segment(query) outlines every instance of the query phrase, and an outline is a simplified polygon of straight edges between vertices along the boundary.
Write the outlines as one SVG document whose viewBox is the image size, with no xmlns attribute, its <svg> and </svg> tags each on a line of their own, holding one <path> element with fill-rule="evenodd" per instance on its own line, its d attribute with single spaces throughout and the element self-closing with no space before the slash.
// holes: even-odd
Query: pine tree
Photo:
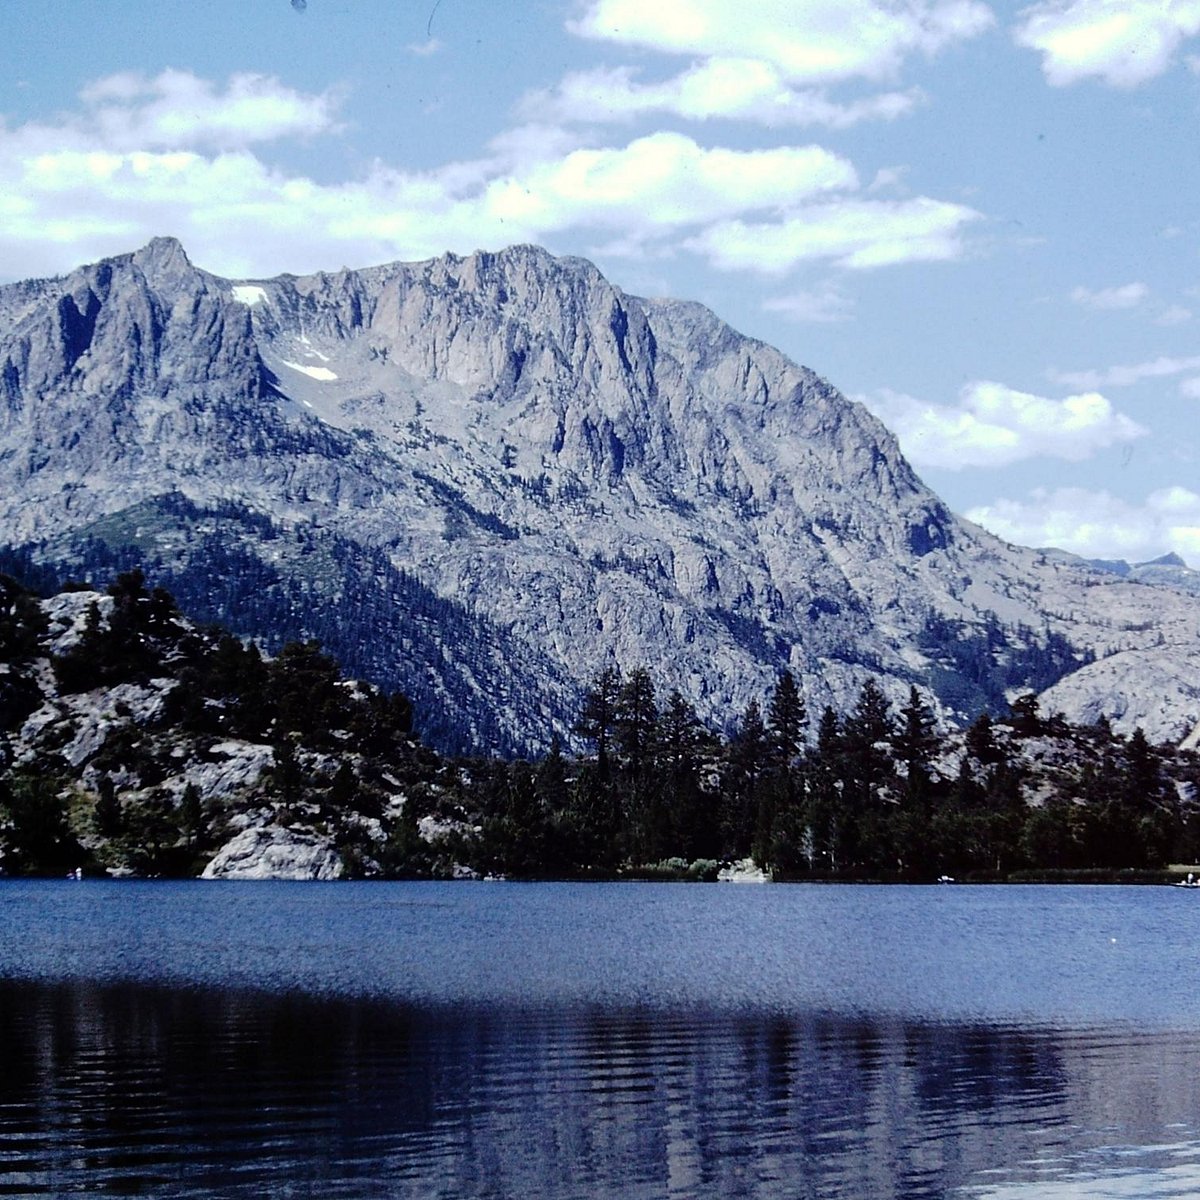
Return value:
<svg viewBox="0 0 1200 1200">
<path fill-rule="evenodd" d="M 22 771 L 0 779 L 0 827 L 6 847 L 4 858 L 5 869 L 13 873 L 33 875 L 58 875 L 80 863 L 83 853 L 69 825 L 66 802 L 61 789 L 63 781 L 47 774 Z"/>
<path fill-rule="evenodd" d="M 1022 736 L 1037 736 L 1044 731 L 1043 723 L 1039 710 L 1039 701 L 1037 695 L 1031 692 L 1014 698 L 1010 703 L 1010 722 L 1015 732 Z"/>
<path fill-rule="evenodd" d="M 189 847 L 196 847 L 202 844 L 207 834 L 207 825 L 201 795 L 195 784 L 189 783 L 185 788 L 180 801 L 179 814 L 180 826 Z"/>
<path fill-rule="evenodd" d="M 734 860 L 750 855 L 758 801 L 758 783 L 768 766 L 770 741 L 758 702 L 751 698 L 740 720 L 736 731 L 727 748 L 727 765 L 724 775 L 722 791 L 721 838 L 723 853 Z"/>
<path fill-rule="evenodd" d="M 618 694 L 614 723 L 614 731 L 619 751 L 630 774 L 635 780 L 640 778 L 651 755 L 657 739 L 659 714 L 652 679 L 645 667 L 637 667 L 630 674 Z"/>
<path fill-rule="evenodd" d="M 802 743 L 807 722 L 806 707 L 795 680 L 790 671 L 784 670 L 780 675 L 770 701 L 768 712 L 768 724 L 774 737 L 775 745 L 782 761 L 786 764 L 791 762 L 797 754 Z"/>
<path fill-rule="evenodd" d="M 610 665 L 600 671 L 585 695 L 580 714 L 573 731 L 595 744 L 597 771 L 606 781 L 610 772 L 609 751 L 618 711 L 618 700 L 621 689 L 621 675 L 618 668 Z"/>
<path fill-rule="evenodd" d="M 673 690 L 660 720 L 659 741 L 659 764 L 663 776 L 662 789 L 665 801 L 668 850 L 690 860 L 700 857 L 715 857 L 719 851 L 719 838 L 715 810 L 700 790 L 697 766 L 697 755 L 704 733 L 693 707 L 678 690 Z"/>
<path fill-rule="evenodd" d="M 894 746 L 900 761 L 905 763 L 907 775 L 906 798 L 909 803 L 922 806 L 928 801 L 930 782 L 930 764 L 938 749 L 934 712 L 930 705 L 924 702 L 915 686 L 911 686 L 907 704 L 899 710 L 901 724 L 894 737 Z"/>
<path fill-rule="evenodd" d="M 94 819 L 96 830 L 102 837 L 110 838 L 119 834 L 123 826 L 121 805 L 112 778 L 107 774 L 102 774 L 98 782 L 98 792 L 94 810 Z"/>
<path fill-rule="evenodd" d="M 653 683 L 647 669 L 638 666 L 631 673 L 619 692 L 614 732 L 622 763 L 622 787 L 627 826 L 629 854 L 635 863 L 654 862 L 665 856 L 669 833 L 660 781 L 656 776 L 654 757 L 657 749 L 659 716 Z"/>
<path fill-rule="evenodd" d="M 966 751 L 982 766 L 989 766 L 1003 761 L 1005 754 L 996 737 L 994 723 L 991 715 L 984 710 L 976 719 L 968 729 L 965 739 Z"/>
<path fill-rule="evenodd" d="M 890 713 L 890 703 L 873 677 L 868 677 L 862 685 L 856 705 L 844 727 L 843 741 L 860 798 L 867 804 L 877 799 L 879 790 L 890 774 L 890 749 L 893 738 L 893 724 Z"/>
</svg>

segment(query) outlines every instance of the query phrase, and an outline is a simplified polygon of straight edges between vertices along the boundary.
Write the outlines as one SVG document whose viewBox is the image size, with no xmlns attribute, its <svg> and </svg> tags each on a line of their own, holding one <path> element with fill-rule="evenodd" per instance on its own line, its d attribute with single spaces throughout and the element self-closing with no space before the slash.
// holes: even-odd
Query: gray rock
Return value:
<svg viewBox="0 0 1200 1200">
<path fill-rule="evenodd" d="M 405 672 L 405 629 L 395 630 L 377 658 L 457 709 L 466 730 L 494 711 L 516 745 L 544 746 L 553 730 L 568 736 L 580 685 L 605 664 L 650 665 L 661 691 L 678 688 L 712 724 L 724 725 L 752 698 L 762 698 L 785 665 L 798 674 L 811 709 L 848 706 L 869 674 L 899 701 L 933 666 L 919 639 L 930 612 L 978 624 L 992 612 L 1008 627 L 1064 635 L 1102 660 L 1133 652 L 1138 666 L 1120 674 L 1093 669 L 1052 698 L 1072 719 L 1120 698 L 1119 730 L 1143 723 L 1151 737 L 1170 736 L 1196 717 L 1194 695 L 1173 665 L 1200 633 L 1200 598 L 1004 543 L 954 515 L 915 475 L 883 425 L 807 368 L 732 330 L 700 305 L 627 296 L 581 259 L 558 259 L 535 247 L 277 280 L 225 281 L 192 267 L 177 242 L 159 238 L 141 251 L 82 268 L 65 278 L 0 287 L 0 541 L 17 543 L 87 531 L 152 548 L 167 561 L 186 554 L 186 530 L 142 519 L 140 505 L 173 495 L 209 507 L 234 501 L 270 519 L 280 539 L 241 534 L 240 548 L 283 571 L 306 571 L 305 586 L 321 605 L 338 605 L 344 581 L 335 570 L 283 558 L 283 536 L 302 526 L 310 548 L 332 537 L 386 559 L 495 632 L 489 657 L 446 638 L 432 667 Z"/>
<path fill-rule="evenodd" d="M 326 881 L 340 878 L 343 873 L 343 864 L 331 842 L 317 834 L 271 825 L 251 827 L 240 832 L 221 848 L 205 867 L 201 878 L 233 880 L 311 880 Z"/>
</svg>

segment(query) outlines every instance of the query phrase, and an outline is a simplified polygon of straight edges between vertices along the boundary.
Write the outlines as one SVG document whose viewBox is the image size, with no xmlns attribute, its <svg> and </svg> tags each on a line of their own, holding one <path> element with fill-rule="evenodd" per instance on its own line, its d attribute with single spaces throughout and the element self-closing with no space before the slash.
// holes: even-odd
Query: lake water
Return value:
<svg viewBox="0 0 1200 1200">
<path fill-rule="evenodd" d="M 0 1195 L 210 1197 L 807 1197 L 1020 1199 L 1200 1196 L 1200 894 L 1169 888 L 1003 887 L 898 888 L 730 885 L 73 883 L 0 882 Z"/>
</svg>

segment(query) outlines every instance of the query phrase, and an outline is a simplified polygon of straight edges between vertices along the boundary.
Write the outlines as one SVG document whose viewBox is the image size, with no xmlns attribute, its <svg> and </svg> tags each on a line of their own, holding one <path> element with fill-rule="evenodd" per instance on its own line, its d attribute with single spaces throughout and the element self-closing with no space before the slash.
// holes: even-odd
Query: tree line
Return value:
<svg viewBox="0 0 1200 1200">
<path fill-rule="evenodd" d="M 1107 719 L 1084 727 L 1041 712 L 1033 693 L 1018 697 L 1002 720 L 983 713 L 963 732 L 940 731 L 932 705 L 915 685 L 896 707 L 873 678 L 867 678 L 848 713 L 825 707 L 813 726 L 795 677 L 784 670 L 769 697 L 749 703 L 729 735 L 721 737 L 703 727 L 688 701 L 675 691 L 660 703 L 648 670 L 639 667 L 626 676 L 609 666 L 589 686 L 575 727 L 589 751 L 569 760 L 557 749 L 539 765 L 491 763 L 484 795 L 480 866 L 505 874 L 564 874 L 652 868 L 671 861 L 719 863 L 749 858 L 779 879 L 916 879 L 1005 877 L 1025 871 L 1065 872 L 1163 869 L 1170 862 L 1195 862 L 1200 851 L 1200 821 L 1195 810 L 1200 769 L 1196 754 L 1151 745 L 1140 729 L 1127 737 L 1116 734 Z"/>
<path fill-rule="evenodd" d="M 1105 720 L 1083 727 L 1042 712 L 1033 693 L 1015 699 L 1002 719 L 982 713 L 965 731 L 940 730 L 928 696 L 914 685 L 898 705 L 868 676 L 847 713 L 827 707 L 813 720 L 794 675 L 783 670 L 769 694 L 751 701 L 726 731 L 708 729 L 678 690 L 660 697 L 649 669 L 605 667 L 585 687 L 568 736 L 539 759 L 458 757 L 436 754 L 413 735 L 413 707 L 402 694 L 348 681 L 316 641 L 289 642 L 271 656 L 219 629 L 197 627 L 183 618 L 173 596 L 134 570 L 119 574 L 104 603 L 90 602 L 79 638 L 49 661 L 58 694 L 67 697 L 166 679 L 160 703 L 143 713 L 126 712 L 92 751 L 66 756 L 70 722 L 39 748 L 39 762 L 15 761 L 12 747 L 43 695 L 46 618 L 33 596 L 10 579 L 0 579 L 0 865 L 10 871 L 55 873 L 81 860 L 151 874 L 195 874 L 247 811 L 267 809 L 278 823 L 302 824 L 329 834 L 353 873 L 399 877 L 445 874 L 457 867 L 512 877 L 714 876 L 720 863 L 749 859 L 783 879 L 904 879 L 1008 877 L 1021 872 L 1153 870 L 1200 858 L 1200 761 L 1194 753 L 1150 744 L 1141 731 L 1119 736 Z M 270 748 L 269 768 L 238 794 L 220 797 L 171 784 L 182 762 L 206 760 L 231 739 Z M 433 819 L 436 837 L 421 836 L 423 819 Z"/>
</svg>

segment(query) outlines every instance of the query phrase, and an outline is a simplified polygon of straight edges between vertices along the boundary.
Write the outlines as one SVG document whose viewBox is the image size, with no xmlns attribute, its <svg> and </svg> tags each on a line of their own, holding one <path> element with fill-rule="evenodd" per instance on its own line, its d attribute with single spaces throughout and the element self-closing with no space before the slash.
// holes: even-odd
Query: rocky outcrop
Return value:
<svg viewBox="0 0 1200 1200">
<path fill-rule="evenodd" d="M 1117 726 L 1177 738 L 1200 719 L 1200 703 L 1172 665 L 1200 632 L 1198 597 L 1006 544 L 954 516 L 915 476 L 886 428 L 811 371 L 735 332 L 700 305 L 627 296 L 581 259 L 558 259 L 534 247 L 304 277 L 229 282 L 195 269 L 175 241 L 158 239 L 142 251 L 81 269 L 64 279 L 0 287 L 0 542 L 43 542 L 37 553 L 70 561 L 86 538 L 176 565 L 197 553 L 197 526 L 216 533 L 231 502 L 253 516 L 235 531 L 239 552 L 299 583 L 295 635 L 316 610 L 334 610 L 354 590 L 356 607 L 386 609 L 396 590 L 371 554 L 488 633 L 481 642 L 448 635 L 423 658 L 409 653 L 419 613 L 375 622 L 370 671 L 397 671 L 384 682 L 445 703 L 465 738 L 537 750 L 556 731 L 569 737 L 579 686 L 605 664 L 653 666 L 660 689 L 679 688 L 711 723 L 723 725 L 787 665 L 801 680 L 811 710 L 849 704 L 869 674 L 899 699 L 911 683 L 940 689 L 949 718 L 960 703 L 951 667 L 921 638 L 931 612 L 977 627 L 993 619 L 1026 641 L 1062 634 L 1081 652 L 1073 665 L 1134 653 L 1146 685 L 1126 688 Z M 1052 697 L 1072 718 L 1105 703 L 1113 672 L 1092 670 Z M 205 516 L 183 522 L 180 497 Z"/>
<path fill-rule="evenodd" d="M 243 830 L 218 850 L 205 867 L 201 877 L 205 879 L 256 880 L 330 881 L 343 877 L 343 865 L 336 851 L 329 841 L 317 834 L 278 826 L 257 826 Z"/>
</svg>

